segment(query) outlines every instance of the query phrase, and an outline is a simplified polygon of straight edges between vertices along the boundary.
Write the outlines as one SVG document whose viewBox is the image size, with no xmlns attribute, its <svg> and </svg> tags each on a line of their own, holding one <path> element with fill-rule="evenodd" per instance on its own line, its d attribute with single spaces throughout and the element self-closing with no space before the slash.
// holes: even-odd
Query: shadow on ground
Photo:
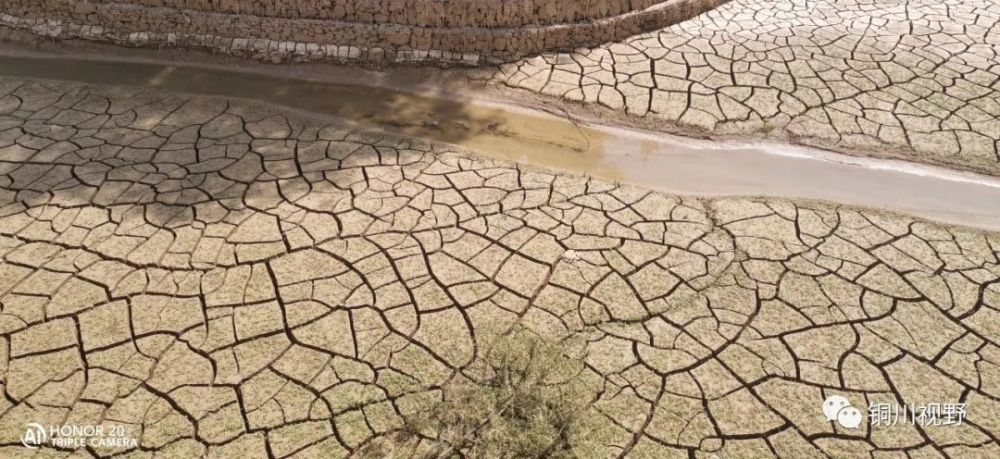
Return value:
<svg viewBox="0 0 1000 459">
<path fill-rule="evenodd" d="M 356 85 L 297 79 L 204 67 L 176 66 L 154 63 L 2 57 L 0 61 L 0 76 L 69 80 L 91 84 L 148 88 L 197 95 L 229 97 L 261 101 L 298 110 L 322 114 L 353 121 L 366 126 L 386 128 L 403 134 L 460 144 L 469 136 L 496 131 L 503 128 L 497 120 L 499 113 L 470 110 L 468 105 L 458 101 L 420 96 L 377 87 L 378 80 Z M 424 86 L 426 82 L 436 87 L 444 83 L 417 81 L 413 86 Z M 442 93 L 448 93 L 447 88 L 440 88 Z"/>
</svg>

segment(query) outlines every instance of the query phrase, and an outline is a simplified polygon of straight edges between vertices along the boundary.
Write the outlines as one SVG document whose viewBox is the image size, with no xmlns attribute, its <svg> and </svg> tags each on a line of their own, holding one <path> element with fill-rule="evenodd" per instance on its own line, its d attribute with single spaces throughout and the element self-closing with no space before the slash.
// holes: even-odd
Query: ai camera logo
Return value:
<svg viewBox="0 0 1000 459">
<path fill-rule="evenodd" d="M 828 421 L 835 421 L 844 428 L 852 429 L 856 429 L 861 425 L 863 418 L 862 412 L 858 409 L 852 406 L 848 399 L 839 395 L 834 395 L 827 398 L 824 402 L 822 407 L 823 413 Z"/>
<path fill-rule="evenodd" d="M 30 449 L 35 449 L 47 442 L 47 433 L 44 427 L 37 423 L 26 424 L 26 430 L 21 440 L 23 446 Z"/>
</svg>

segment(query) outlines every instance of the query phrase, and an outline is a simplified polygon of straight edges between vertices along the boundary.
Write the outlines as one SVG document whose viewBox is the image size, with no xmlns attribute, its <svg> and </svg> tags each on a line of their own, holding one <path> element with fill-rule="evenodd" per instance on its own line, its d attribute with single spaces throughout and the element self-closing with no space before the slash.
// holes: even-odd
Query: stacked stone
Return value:
<svg viewBox="0 0 1000 459">
<path fill-rule="evenodd" d="M 425 27 L 472 27 L 495 28 L 566 24 L 606 18 L 644 9 L 662 2 L 655 0 L 580 0 L 570 1 L 548 0 L 293 0 L 272 1 L 255 0 L 90 0 L 94 3 L 109 4 L 127 4 L 197 11 L 294 19 L 322 19 L 371 24 L 395 24 Z"/>
<path fill-rule="evenodd" d="M 256 0 L 35 0 L 6 0 L 0 7 L 4 25 L 51 37 L 93 40 L 128 46 L 193 48 L 275 62 L 329 60 L 377 65 L 392 63 L 431 62 L 466 65 L 502 62 L 550 50 L 572 49 L 616 40 L 685 20 L 729 0 L 512 0 L 289 0 L 280 2 Z"/>
</svg>

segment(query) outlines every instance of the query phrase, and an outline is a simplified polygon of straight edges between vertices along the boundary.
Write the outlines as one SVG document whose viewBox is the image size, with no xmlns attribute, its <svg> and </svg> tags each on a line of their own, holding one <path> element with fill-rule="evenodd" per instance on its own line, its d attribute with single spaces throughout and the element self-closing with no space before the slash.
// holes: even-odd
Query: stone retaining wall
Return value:
<svg viewBox="0 0 1000 459">
<path fill-rule="evenodd" d="M 370 24 L 395 24 L 425 27 L 521 27 L 527 25 L 558 25 L 606 18 L 644 9 L 662 2 L 661 0 L 252 0 L 90 0 L 96 4 L 130 4 L 209 12 L 295 19 L 321 19 Z M 48 0 L 58 2 L 73 3 L 67 0 Z"/>
<path fill-rule="evenodd" d="M 43 0 L 5 0 L 0 3 L 0 24 L 55 38 L 78 38 L 129 46 L 193 48 L 278 62 L 329 60 L 376 64 L 428 61 L 473 65 L 509 60 L 544 51 L 569 49 L 616 40 L 691 18 L 730 0 L 323 0 Z"/>
</svg>

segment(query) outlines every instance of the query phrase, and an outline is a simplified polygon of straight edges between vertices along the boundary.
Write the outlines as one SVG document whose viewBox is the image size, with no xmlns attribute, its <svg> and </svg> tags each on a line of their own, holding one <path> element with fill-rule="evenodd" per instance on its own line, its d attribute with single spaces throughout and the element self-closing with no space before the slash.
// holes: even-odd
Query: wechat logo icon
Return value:
<svg viewBox="0 0 1000 459">
<path fill-rule="evenodd" d="M 827 398 L 823 403 L 822 410 L 825 417 L 828 421 L 835 421 L 841 426 L 848 429 L 856 429 L 861 425 L 863 418 L 862 412 L 858 409 L 852 406 L 848 399 L 839 395 L 834 395 Z"/>
</svg>

